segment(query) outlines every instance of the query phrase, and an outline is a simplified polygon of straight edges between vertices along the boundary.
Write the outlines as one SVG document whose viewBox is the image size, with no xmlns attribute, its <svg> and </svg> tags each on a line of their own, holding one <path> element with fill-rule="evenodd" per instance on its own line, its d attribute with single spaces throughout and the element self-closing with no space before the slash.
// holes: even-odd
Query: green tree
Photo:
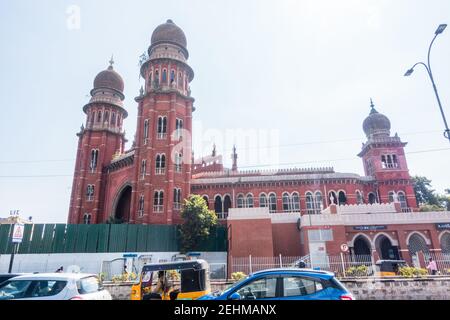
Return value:
<svg viewBox="0 0 450 320">
<path fill-rule="evenodd" d="M 414 183 L 414 188 L 417 204 L 418 206 L 423 205 L 434 205 L 439 206 L 441 205 L 438 200 L 437 196 L 435 194 L 435 190 L 433 190 L 431 184 L 431 180 L 430 180 L 423 176 L 413 176 L 412 179 Z"/>
<path fill-rule="evenodd" d="M 210 234 L 210 230 L 217 225 L 217 217 L 214 211 L 208 209 L 206 202 L 200 195 L 191 195 L 185 202 L 181 215 L 184 221 L 180 228 L 181 242 L 181 251 L 184 253 L 195 249 L 196 245 L 206 240 Z"/>
</svg>

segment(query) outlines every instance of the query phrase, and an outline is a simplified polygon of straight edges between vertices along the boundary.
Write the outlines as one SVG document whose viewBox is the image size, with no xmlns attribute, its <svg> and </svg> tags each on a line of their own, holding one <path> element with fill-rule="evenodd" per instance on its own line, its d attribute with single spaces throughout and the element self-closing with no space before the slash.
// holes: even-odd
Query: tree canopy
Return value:
<svg viewBox="0 0 450 320">
<path fill-rule="evenodd" d="M 417 204 L 421 211 L 435 211 L 450 210 L 450 189 L 445 189 L 446 195 L 441 195 L 436 193 L 431 184 L 431 180 L 423 176 L 413 176 L 412 179 L 414 183 L 414 188 Z"/>
<path fill-rule="evenodd" d="M 180 228 L 181 240 L 181 251 L 186 252 L 195 249 L 197 244 L 203 241 L 206 241 L 210 234 L 210 230 L 217 225 L 217 217 L 214 211 L 209 210 L 205 200 L 200 195 L 192 195 L 187 199 L 185 201 L 181 216 L 184 220 L 184 221 Z"/>
</svg>

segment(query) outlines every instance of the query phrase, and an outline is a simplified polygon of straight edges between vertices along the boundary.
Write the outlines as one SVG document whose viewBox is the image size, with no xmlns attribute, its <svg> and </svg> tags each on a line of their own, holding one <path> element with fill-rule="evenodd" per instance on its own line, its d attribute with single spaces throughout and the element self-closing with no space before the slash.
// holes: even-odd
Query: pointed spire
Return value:
<svg viewBox="0 0 450 320">
<path fill-rule="evenodd" d="M 233 152 L 231 157 L 233 162 L 232 163 L 232 171 L 237 171 L 237 160 L 238 156 L 236 150 L 236 145 L 234 145 L 233 148 Z"/>
<path fill-rule="evenodd" d="M 140 91 L 140 96 L 141 98 L 144 94 L 144 91 L 143 86 L 141 86 Z"/>
<path fill-rule="evenodd" d="M 370 105 L 371 109 L 370 114 L 377 113 L 378 113 L 376 109 L 375 110 L 375 106 L 373 102 L 372 98 L 370 98 Z"/>
<path fill-rule="evenodd" d="M 112 53 L 111 58 L 109 62 L 110 65 L 109 65 L 108 69 L 113 69 L 113 65 L 115 62 L 114 61 L 114 57 Z"/>
<path fill-rule="evenodd" d="M 213 144 L 212 157 L 216 157 L 216 144 L 215 143 Z"/>
</svg>

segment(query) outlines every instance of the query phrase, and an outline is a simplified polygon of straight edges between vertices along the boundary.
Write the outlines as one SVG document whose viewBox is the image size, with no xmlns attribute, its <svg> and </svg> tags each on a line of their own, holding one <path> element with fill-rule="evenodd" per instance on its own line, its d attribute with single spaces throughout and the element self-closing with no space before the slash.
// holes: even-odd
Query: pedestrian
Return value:
<svg viewBox="0 0 450 320">
<path fill-rule="evenodd" d="M 435 261 L 430 257 L 429 259 L 429 263 L 426 268 L 430 271 L 432 275 L 436 275 L 437 273 L 437 265 Z"/>
</svg>

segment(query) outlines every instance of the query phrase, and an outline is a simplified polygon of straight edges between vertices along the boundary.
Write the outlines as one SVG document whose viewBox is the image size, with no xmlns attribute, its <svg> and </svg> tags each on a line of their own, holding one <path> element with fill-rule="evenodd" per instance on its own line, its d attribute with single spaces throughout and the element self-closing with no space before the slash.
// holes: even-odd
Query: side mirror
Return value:
<svg viewBox="0 0 450 320">
<path fill-rule="evenodd" d="M 239 293 L 235 292 L 229 296 L 228 299 L 229 300 L 241 300 L 241 297 Z"/>
</svg>

